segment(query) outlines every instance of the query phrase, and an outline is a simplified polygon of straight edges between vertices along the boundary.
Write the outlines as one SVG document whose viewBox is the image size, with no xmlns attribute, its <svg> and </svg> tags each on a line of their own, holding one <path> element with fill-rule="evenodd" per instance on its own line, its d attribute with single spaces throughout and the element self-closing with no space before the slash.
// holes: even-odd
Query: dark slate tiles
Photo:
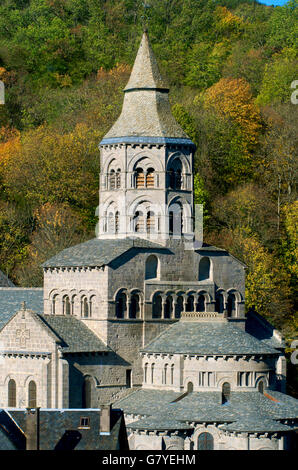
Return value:
<svg viewBox="0 0 298 470">
<path fill-rule="evenodd" d="M 112 261 L 127 251 L 133 248 L 153 248 L 162 249 L 162 246 L 146 240 L 136 238 L 118 239 L 100 239 L 96 238 L 64 250 L 59 253 L 43 264 L 43 267 L 69 267 L 74 266 L 78 267 L 83 266 L 98 267 L 109 264 Z"/>
<path fill-rule="evenodd" d="M 228 322 L 214 322 L 198 321 L 194 322 L 188 321 L 180 321 L 170 327 L 156 339 L 146 346 L 142 351 L 150 353 L 190 354 L 209 355 L 264 354 L 278 354 L 276 350 L 253 337 L 253 336 L 245 332 L 238 327 Z"/>
<path fill-rule="evenodd" d="M 16 313 L 21 309 L 22 302 L 25 301 L 28 308 L 38 313 L 43 313 L 43 288 L 23 288 L 14 287 L 10 288 L 0 288 L 0 331 L 4 326 L 12 317 Z"/>
<path fill-rule="evenodd" d="M 61 340 L 62 344 L 61 344 L 63 352 L 68 353 L 91 352 L 108 352 L 112 350 L 106 345 L 82 322 L 75 317 L 67 316 L 43 315 L 37 315 Z"/>
<path fill-rule="evenodd" d="M 133 414 L 142 416 L 142 418 L 128 425 L 130 429 L 188 429 L 184 426 L 193 422 L 204 423 L 217 423 L 227 430 L 233 430 L 259 432 L 274 432 L 291 430 L 294 428 L 283 424 L 279 420 L 297 420 L 298 410 L 298 401 L 280 392 L 268 392 L 276 398 L 278 402 L 274 401 L 258 392 L 231 392 L 230 401 L 222 406 L 221 401 L 221 392 L 194 392 L 189 394 L 175 403 L 174 392 L 158 390 L 141 389 L 114 404 L 121 407 L 126 414 Z"/>
</svg>

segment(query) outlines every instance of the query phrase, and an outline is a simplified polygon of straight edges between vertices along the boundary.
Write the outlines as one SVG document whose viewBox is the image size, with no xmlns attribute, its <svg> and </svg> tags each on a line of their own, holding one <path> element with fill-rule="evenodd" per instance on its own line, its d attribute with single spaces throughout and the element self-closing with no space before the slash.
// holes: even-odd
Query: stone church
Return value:
<svg viewBox="0 0 298 470">
<path fill-rule="evenodd" d="M 96 408 L 109 402 L 124 410 L 131 449 L 287 449 L 293 447 L 298 415 L 298 401 L 285 394 L 286 374 L 285 346 L 281 334 L 254 311 L 245 316 L 245 265 L 226 251 L 194 239 L 193 163 L 195 146 L 172 116 L 169 100 L 169 90 L 161 75 L 145 31 L 126 89 L 121 115 L 99 145 L 101 156 L 98 233 L 96 238 L 64 250 L 43 264 L 44 288 L 35 290 L 4 287 L 0 290 L 0 408 L 40 407 L 45 408 Z"/>
</svg>

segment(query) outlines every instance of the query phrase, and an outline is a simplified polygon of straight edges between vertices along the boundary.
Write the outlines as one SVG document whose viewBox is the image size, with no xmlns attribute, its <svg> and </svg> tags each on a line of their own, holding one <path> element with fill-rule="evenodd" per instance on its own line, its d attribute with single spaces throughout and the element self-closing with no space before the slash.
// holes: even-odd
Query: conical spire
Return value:
<svg viewBox="0 0 298 470">
<path fill-rule="evenodd" d="M 101 142 L 101 145 L 119 142 L 130 142 L 134 141 L 163 142 L 165 138 L 176 139 L 186 139 L 188 143 L 192 144 L 188 137 L 172 115 L 168 94 L 169 90 L 159 71 L 158 65 L 149 41 L 148 33 L 144 32 L 130 78 L 124 91 L 125 95 L 121 115 L 106 135 Z"/>
<path fill-rule="evenodd" d="M 156 59 L 150 44 L 148 34 L 145 30 L 141 42 L 134 64 L 130 78 L 128 83 L 125 89 L 127 91 L 134 89 L 164 89 L 168 90 L 168 87 L 161 76 Z"/>
</svg>

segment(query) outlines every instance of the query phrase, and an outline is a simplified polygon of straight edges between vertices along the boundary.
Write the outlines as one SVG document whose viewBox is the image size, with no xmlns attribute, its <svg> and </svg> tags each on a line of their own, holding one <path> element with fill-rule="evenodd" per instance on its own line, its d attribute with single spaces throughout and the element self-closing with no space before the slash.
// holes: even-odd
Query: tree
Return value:
<svg viewBox="0 0 298 470">
<path fill-rule="evenodd" d="M 15 276 L 19 285 L 34 287 L 43 285 L 43 274 L 41 266 L 42 263 L 64 249 L 84 241 L 88 238 L 88 234 L 82 229 L 80 220 L 76 213 L 66 205 L 46 203 L 34 212 L 35 224 L 35 228 L 31 236 L 30 243 L 26 246 L 27 256 L 16 271 Z"/>
<path fill-rule="evenodd" d="M 293 49 L 288 49 L 283 51 L 283 53 L 275 55 L 272 61 L 266 64 L 260 92 L 256 100 L 258 105 L 263 105 L 283 103 L 289 103 L 293 90 L 291 87 L 292 82 L 297 79 L 298 73 L 298 64 L 296 56 L 296 51 Z"/>
<path fill-rule="evenodd" d="M 53 129 L 43 126 L 33 131 L 27 132 L 23 137 L 20 149 L 7 162 L 3 170 L 3 183 L 8 199 L 17 201 L 23 199 L 28 206 L 35 208 L 48 202 L 53 203 L 68 203 L 85 217 L 86 223 L 94 223 L 94 211 L 97 204 L 98 190 L 99 154 L 97 147 L 99 139 L 99 134 L 83 125 L 77 125 L 73 132 L 62 134 L 56 133 Z"/>
</svg>

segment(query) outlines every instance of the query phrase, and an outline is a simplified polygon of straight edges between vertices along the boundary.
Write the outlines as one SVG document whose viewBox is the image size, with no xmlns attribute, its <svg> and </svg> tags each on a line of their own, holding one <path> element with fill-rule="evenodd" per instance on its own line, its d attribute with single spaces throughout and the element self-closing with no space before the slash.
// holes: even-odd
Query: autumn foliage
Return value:
<svg viewBox="0 0 298 470">
<path fill-rule="evenodd" d="M 297 305 L 297 150 L 298 106 L 291 103 L 292 81 L 297 79 L 297 49 L 298 1 L 290 0 L 285 6 L 274 8 L 245 0 L 180 0 L 170 1 L 151 0 L 150 5 L 150 39 L 161 69 L 171 87 L 170 99 L 174 116 L 196 145 L 194 189 L 196 202 L 204 205 L 204 236 L 206 242 L 225 248 L 247 265 L 246 305 L 264 315 L 285 333 L 288 343 L 298 334 Z M 41 262 L 63 248 L 94 236 L 100 170 L 98 144 L 120 114 L 125 88 L 143 29 L 144 2 L 125 0 L 36 0 L 30 1 L 0 2 L 0 78 L 5 84 L 5 106 L 0 105 L 0 267 L 16 284 L 24 286 L 42 285 Z"/>
</svg>

